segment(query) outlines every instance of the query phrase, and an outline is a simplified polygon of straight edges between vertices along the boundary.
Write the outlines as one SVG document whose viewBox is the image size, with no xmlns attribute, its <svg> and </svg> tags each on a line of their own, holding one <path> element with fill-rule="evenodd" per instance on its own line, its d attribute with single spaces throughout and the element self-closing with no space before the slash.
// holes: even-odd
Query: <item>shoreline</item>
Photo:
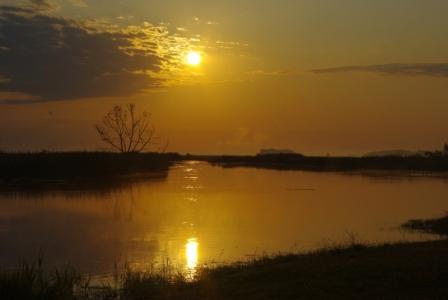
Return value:
<svg viewBox="0 0 448 300">
<path fill-rule="evenodd" d="M 105 188 L 108 184 L 112 187 L 136 180 L 151 178 L 163 178 L 167 176 L 169 169 L 180 157 L 176 154 L 168 153 L 164 154 L 152 153 L 129 153 L 125 154 L 106 152 L 37 152 L 35 153 L 0 153 L 0 190 L 25 190 L 30 189 L 63 188 L 97 186 Z"/>
<path fill-rule="evenodd" d="M 0 272 L 0 292 L 9 299 L 38 299 L 57 300 L 92 299 L 129 300 L 152 299 L 249 299 L 430 299 L 447 299 L 448 293 L 446 282 L 448 278 L 448 238 L 447 227 L 439 225 L 448 223 L 448 216 L 432 220 L 411 220 L 401 226 L 408 230 L 420 230 L 441 235 L 443 239 L 432 241 L 408 242 L 374 245 L 365 245 L 352 240 L 345 244 L 338 244 L 302 254 L 289 254 L 258 258 L 248 262 L 236 263 L 210 268 L 203 267 L 198 269 L 196 277 L 192 279 L 175 272 L 167 267 L 160 272 L 134 272 L 129 270 L 116 275 L 117 282 L 112 286 L 91 286 L 87 277 L 77 274 L 75 270 L 68 267 L 64 270 L 44 272 L 41 259 L 34 265 L 23 264 L 20 269 L 12 272 Z"/>
<path fill-rule="evenodd" d="M 170 167 L 179 162 L 190 161 L 200 161 L 224 168 L 230 168 L 243 167 L 287 171 L 340 172 L 372 176 L 386 176 L 405 173 L 410 177 L 448 177 L 448 156 L 435 156 L 425 157 L 421 156 L 405 157 L 394 156 L 378 157 L 323 157 L 305 156 L 297 154 L 260 155 L 253 156 L 183 155 L 176 153 L 126 153 L 100 152 L 46 152 L 24 153 L 10 153 L 0 152 L 0 187 L 4 185 L 18 185 L 30 183 L 55 182 L 61 181 L 72 182 L 111 180 L 118 178 L 135 177 L 165 172 L 169 172 Z"/>
<path fill-rule="evenodd" d="M 430 173 L 434 173 L 448 175 L 448 156 L 412 156 L 408 157 L 396 156 L 372 157 L 334 157 L 312 156 L 305 156 L 297 154 L 276 154 L 274 155 L 236 156 L 190 156 L 191 159 L 195 159 L 201 161 L 206 161 L 212 164 L 226 168 L 245 167 L 250 167 L 263 169 L 286 170 L 300 170 L 305 171 L 328 172 L 372 171 L 377 172 L 400 171 Z"/>
</svg>

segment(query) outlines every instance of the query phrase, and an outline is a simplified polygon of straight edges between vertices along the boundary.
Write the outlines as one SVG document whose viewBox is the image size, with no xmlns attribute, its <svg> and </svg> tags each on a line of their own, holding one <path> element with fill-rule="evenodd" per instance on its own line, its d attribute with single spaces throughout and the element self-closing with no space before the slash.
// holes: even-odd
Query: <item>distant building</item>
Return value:
<svg viewBox="0 0 448 300">
<path fill-rule="evenodd" d="M 289 149 L 261 149 L 258 155 L 270 155 L 287 154 L 299 154 L 294 151 Z"/>
</svg>

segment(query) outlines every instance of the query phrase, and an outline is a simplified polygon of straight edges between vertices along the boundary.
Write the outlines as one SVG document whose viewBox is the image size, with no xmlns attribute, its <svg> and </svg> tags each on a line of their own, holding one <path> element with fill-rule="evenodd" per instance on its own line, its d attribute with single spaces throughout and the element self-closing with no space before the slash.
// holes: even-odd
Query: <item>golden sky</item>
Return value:
<svg viewBox="0 0 448 300">
<path fill-rule="evenodd" d="M 448 2 L 443 0 L 206 0 L 126 0 L 54 0 L 0 1 L 0 150 L 27 150 L 50 149 L 56 150 L 97 149 L 102 147 L 92 126 L 115 104 L 134 102 L 138 109 L 151 111 L 160 138 L 169 142 L 169 151 L 218 154 L 224 153 L 245 154 L 255 153 L 261 148 L 288 148 L 307 154 L 360 154 L 371 151 L 390 149 L 436 149 L 448 140 L 448 58 L 448 19 L 445 15 L 448 10 Z M 201 63 L 195 67 L 186 63 L 186 56 L 191 50 L 201 54 Z"/>
</svg>

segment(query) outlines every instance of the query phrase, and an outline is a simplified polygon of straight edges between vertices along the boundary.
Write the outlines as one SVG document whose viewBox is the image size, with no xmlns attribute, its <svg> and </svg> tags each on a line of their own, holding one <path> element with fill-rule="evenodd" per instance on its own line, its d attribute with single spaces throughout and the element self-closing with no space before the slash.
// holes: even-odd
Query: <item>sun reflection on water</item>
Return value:
<svg viewBox="0 0 448 300">
<path fill-rule="evenodd" d="M 187 278 L 189 279 L 193 279 L 196 275 L 198 264 L 198 256 L 199 258 L 198 252 L 199 244 L 196 238 L 189 238 L 185 246 L 186 267 L 187 273 Z"/>
</svg>

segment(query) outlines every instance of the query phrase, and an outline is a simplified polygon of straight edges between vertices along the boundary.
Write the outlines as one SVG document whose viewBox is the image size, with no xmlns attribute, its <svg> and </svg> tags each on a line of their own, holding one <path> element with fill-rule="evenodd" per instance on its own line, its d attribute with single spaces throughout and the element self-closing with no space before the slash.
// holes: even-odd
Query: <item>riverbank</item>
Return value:
<svg viewBox="0 0 448 300">
<path fill-rule="evenodd" d="M 44 188 L 48 186 L 82 186 L 86 184 L 94 184 L 109 183 L 118 180 L 120 181 L 145 176 L 166 176 L 170 166 L 176 161 L 180 159 L 180 156 L 176 154 L 166 154 L 150 153 L 146 154 L 134 153 L 125 154 L 105 152 L 38 152 L 36 153 L 0 153 L 0 187 L 5 189 L 9 187 L 27 187 Z"/>
<path fill-rule="evenodd" d="M 431 242 L 374 246 L 366 246 L 355 244 L 343 248 L 325 249 L 305 255 L 290 255 L 264 259 L 246 264 L 234 265 L 206 271 L 201 274 L 197 282 L 191 283 L 180 281 L 172 283 L 161 283 L 148 276 L 135 276 L 125 287 L 126 299 L 148 299 L 155 294 L 154 299 L 446 299 L 448 295 L 446 284 L 448 277 L 448 258 L 446 254 L 448 247 L 448 240 Z"/>
<path fill-rule="evenodd" d="M 81 185 L 86 182 L 93 183 L 109 182 L 113 179 L 125 179 L 162 174 L 166 173 L 175 162 L 194 160 L 207 162 L 214 165 L 226 168 L 241 167 L 248 167 L 281 170 L 298 170 L 324 172 L 377 171 L 385 172 L 402 171 L 430 174 L 434 176 L 448 176 L 448 156 L 412 157 L 401 157 L 397 156 L 383 157 L 312 157 L 295 154 L 264 155 L 250 156 L 210 156 L 182 155 L 175 153 L 130 153 L 126 154 L 106 152 L 47 152 L 25 153 L 10 153 L 0 152 L 0 188 L 11 186 L 32 186 L 43 189 L 47 186 L 68 185 Z"/>
<path fill-rule="evenodd" d="M 402 228 L 406 230 L 418 231 L 426 233 L 437 234 L 443 237 L 448 237 L 448 212 L 444 217 L 433 219 L 426 220 L 422 219 L 417 219 L 411 220 L 402 225 Z"/>
<path fill-rule="evenodd" d="M 279 170 L 292 170 L 315 171 L 321 172 L 328 171 L 341 171 L 345 172 L 352 171 L 402 171 L 419 172 L 448 173 L 448 156 L 412 156 L 408 157 L 396 156 L 372 157 L 333 157 L 305 156 L 297 154 L 276 154 L 272 155 L 240 156 L 191 156 L 190 159 L 206 161 L 212 164 L 227 168 L 238 167 L 249 167 Z"/>
<path fill-rule="evenodd" d="M 443 239 L 435 241 L 376 245 L 367 246 L 353 241 L 344 245 L 336 245 L 305 254 L 280 255 L 242 263 L 237 263 L 210 269 L 200 268 L 194 281 L 174 272 L 150 273 L 137 273 L 129 271 L 122 275 L 117 275 L 117 281 L 121 281 L 120 288 L 114 287 L 91 288 L 87 278 L 78 275 L 70 268 L 60 271 L 45 272 L 39 263 L 33 266 L 24 264 L 16 272 L 0 272 L 0 294 L 11 300 L 44 299 L 48 300 L 83 299 L 111 299 L 132 300 L 155 299 L 343 299 L 448 299 L 448 289 L 446 285 L 448 278 L 448 239 Z M 446 221 L 446 217 L 436 220 L 412 221 L 403 225 L 406 229 L 411 224 L 425 222 L 425 224 L 439 224 Z M 412 230 L 423 230 L 427 232 L 435 232 L 430 225 L 413 226 Z M 437 229 L 438 234 L 447 236 L 448 231 Z"/>
</svg>

